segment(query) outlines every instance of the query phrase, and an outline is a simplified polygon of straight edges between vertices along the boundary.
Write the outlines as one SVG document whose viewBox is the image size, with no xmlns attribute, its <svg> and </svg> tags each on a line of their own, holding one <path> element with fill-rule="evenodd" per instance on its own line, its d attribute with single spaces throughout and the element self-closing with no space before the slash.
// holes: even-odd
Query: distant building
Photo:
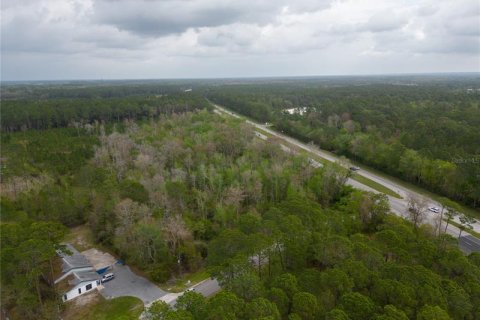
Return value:
<svg viewBox="0 0 480 320">
<path fill-rule="evenodd" d="M 300 107 L 296 108 L 282 109 L 284 110 L 282 111 L 291 115 L 295 114 L 304 115 L 302 114 L 306 113 L 307 109 L 306 107 Z"/>
</svg>

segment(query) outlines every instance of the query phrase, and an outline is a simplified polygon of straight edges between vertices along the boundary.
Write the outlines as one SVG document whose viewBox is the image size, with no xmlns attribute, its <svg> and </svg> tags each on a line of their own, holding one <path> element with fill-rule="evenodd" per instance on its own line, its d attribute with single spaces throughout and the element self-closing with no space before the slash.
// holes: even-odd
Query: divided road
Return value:
<svg viewBox="0 0 480 320">
<path fill-rule="evenodd" d="M 465 235 L 460 237 L 459 236 L 458 242 L 459 240 L 459 245 L 464 252 L 468 254 L 474 252 L 479 252 L 480 244 L 480 239 L 477 238 L 471 235 Z"/>
<path fill-rule="evenodd" d="M 362 168 L 362 170 L 356 172 L 356 174 L 363 176 L 384 186 L 398 193 L 404 199 L 400 199 L 388 196 L 392 211 L 399 216 L 405 217 L 407 210 L 407 199 L 409 194 L 413 194 L 425 198 L 425 196 L 421 195 L 416 192 L 383 177 L 377 175 Z M 305 144 L 295 139 L 275 131 L 264 125 L 245 119 L 247 123 L 272 135 L 286 142 L 310 153 L 321 157 L 332 162 L 337 162 L 339 158 L 315 146 Z M 470 235 L 466 235 L 459 238 L 459 246 L 465 253 L 480 252 L 480 239 Z M 346 182 L 356 188 L 377 193 L 378 191 L 351 179 Z M 233 117 L 240 118 L 244 118 L 210 101 L 215 108 L 215 112 L 220 113 L 227 114 Z M 428 212 L 426 218 L 427 222 L 433 225 L 439 220 L 438 215 L 432 212 Z M 447 233 L 455 237 L 460 234 L 460 229 L 450 224 L 447 229 Z M 427 197 L 428 206 L 442 207 L 437 202 Z M 480 232 L 480 224 L 478 222 L 473 225 L 475 232 Z M 257 136 L 263 140 L 267 137 L 259 132 Z M 289 150 L 287 146 L 281 144 L 282 149 Z M 458 217 L 454 220 L 459 223 Z"/>
</svg>

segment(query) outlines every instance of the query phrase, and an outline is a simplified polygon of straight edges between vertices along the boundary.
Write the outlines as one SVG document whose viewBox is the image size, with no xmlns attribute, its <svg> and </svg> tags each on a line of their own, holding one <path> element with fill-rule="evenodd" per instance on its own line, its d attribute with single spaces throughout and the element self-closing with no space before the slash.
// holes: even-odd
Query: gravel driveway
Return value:
<svg viewBox="0 0 480 320">
<path fill-rule="evenodd" d="M 133 273 L 128 266 L 115 265 L 112 270 L 106 271 L 115 273 L 115 278 L 112 280 L 103 284 L 104 288 L 100 292 L 105 298 L 109 299 L 122 296 L 132 296 L 140 298 L 144 303 L 145 305 L 163 296 L 167 293 L 154 284 L 147 279 L 139 276 Z"/>
</svg>

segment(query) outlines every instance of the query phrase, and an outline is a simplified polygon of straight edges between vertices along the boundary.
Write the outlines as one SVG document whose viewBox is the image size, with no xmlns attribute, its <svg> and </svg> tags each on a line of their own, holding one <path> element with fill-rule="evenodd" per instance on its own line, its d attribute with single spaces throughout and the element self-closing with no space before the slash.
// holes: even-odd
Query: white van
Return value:
<svg viewBox="0 0 480 320">
<path fill-rule="evenodd" d="M 102 278 L 101 282 L 103 283 L 111 280 L 114 279 L 115 275 L 112 273 L 107 273 L 109 274 L 105 274 Z"/>
</svg>

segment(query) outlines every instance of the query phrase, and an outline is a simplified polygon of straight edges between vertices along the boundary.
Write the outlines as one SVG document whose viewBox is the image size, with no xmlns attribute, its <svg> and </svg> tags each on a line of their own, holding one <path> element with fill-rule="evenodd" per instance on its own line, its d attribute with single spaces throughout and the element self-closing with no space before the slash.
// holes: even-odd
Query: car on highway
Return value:
<svg viewBox="0 0 480 320">
<path fill-rule="evenodd" d="M 360 168 L 355 166 L 351 166 L 349 169 L 352 171 L 356 171 L 360 170 Z"/>
<path fill-rule="evenodd" d="M 436 207 L 429 207 L 428 210 L 435 213 L 439 213 L 440 211 L 440 209 Z"/>
</svg>

